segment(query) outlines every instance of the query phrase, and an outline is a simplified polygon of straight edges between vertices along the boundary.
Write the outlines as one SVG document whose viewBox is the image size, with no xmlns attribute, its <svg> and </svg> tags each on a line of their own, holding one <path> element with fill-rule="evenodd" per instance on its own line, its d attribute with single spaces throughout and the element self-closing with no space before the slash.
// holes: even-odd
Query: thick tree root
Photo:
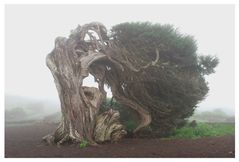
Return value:
<svg viewBox="0 0 239 162">
<path fill-rule="evenodd" d="M 107 141 L 115 142 L 118 141 L 126 135 L 127 133 L 124 129 L 122 124 L 120 124 L 119 119 L 120 117 L 119 112 L 111 109 L 107 111 L 98 116 L 96 120 L 96 124 L 94 132 L 94 138 L 96 142 L 101 143 Z"/>
<path fill-rule="evenodd" d="M 65 143 L 68 143 L 77 144 L 84 140 L 86 140 L 89 144 L 94 146 L 98 143 L 102 143 L 107 141 L 116 142 L 123 138 L 127 133 L 124 129 L 123 125 L 119 122 L 120 115 L 119 112 L 111 109 L 96 117 L 96 123 L 94 131 L 93 140 L 90 141 L 79 136 L 76 135 L 78 135 L 76 130 L 72 129 L 69 131 L 64 130 L 64 125 L 63 127 L 62 121 L 54 134 L 50 134 L 45 136 L 42 138 L 45 143 L 49 145 L 55 145 L 59 146 Z"/>
<path fill-rule="evenodd" d="M 49 134 L 47 135 L 42 138 L 43 142 L 48 143 L 46 144 L 51 145 L 55 144 L 54 140 L 55 141 L 54 135 L 50 134 Z"/>
</svg>

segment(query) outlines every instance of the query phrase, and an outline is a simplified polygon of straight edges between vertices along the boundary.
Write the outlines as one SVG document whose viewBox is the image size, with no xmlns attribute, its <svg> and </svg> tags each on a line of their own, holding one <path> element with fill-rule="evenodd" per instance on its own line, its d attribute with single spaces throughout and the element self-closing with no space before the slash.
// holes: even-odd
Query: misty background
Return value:
<svg viewBox="0 0 239 162">
<path fill-rule="evenodd" d="M 221 120 L 225 121 L 231 119 L 222 119 L 223 115 L 229 117 L 234 116 L 235 109 L 234 56 L 235 38 L 234 19 L 234 5 L 6 5 L 6 21 L 5 25 L 6 33 L 5 76 L 5 119 L 13 121 L 39 119 L 56 114 L 59 118 L 60 104 L 52 75 L 46 66 L 45 61 L 46 55 L 52 51 L 54 47 L 54 39 L 59 36 L 69 37 L 70 30 L 75 29 L 79 23 L 81 25 L 94 21 L 98 21 L 102 23 L 109 29 L 114 25 L 125 22 L 140 21 L 148 21 L 153 23 L 172 24 L 177 27 L 180 32 L 194 36 L 197 41 L 199 55 L 208 54 L 218 56 L 220 63 L 216 69 L 216 73 L 206 77 L 210 90 L 205 100 L 200 103 L 194 116 L 197 118 L 198 116 L 204 117 L 210 114 L 206 120 L 214 120 L 213 114 L 221 114 Z M 96 86 L 92 76 L 84 80 L 84 85 L 91 86 Z M 107 96 L 111 97 L 110 89 L 107 89 Z"/>
</svg>

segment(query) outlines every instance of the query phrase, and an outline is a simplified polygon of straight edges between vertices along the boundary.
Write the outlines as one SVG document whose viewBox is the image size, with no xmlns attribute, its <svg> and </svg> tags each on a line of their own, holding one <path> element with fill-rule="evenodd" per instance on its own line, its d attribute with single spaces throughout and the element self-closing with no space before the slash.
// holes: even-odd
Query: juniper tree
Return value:
<svg viewBox="0 0 239 162">
<path fill-rule="evenodd" d="M 104 85 L 109 86 L 116 101 L 128 108 L 132 109 L 138 114 L 140 121 L 134 132 L 135 134 L 144 127 L 151 126 L 163 132 L 171 129 L 183 122 L 185 118 L 191 116 L 198 103 L 204 99 L 208 91 L 208 86 L 203 76 L 213 73 L 218 61 L 217 57 L 207 56 L 198 56 L 196 41 L 192 36 L 182 34 L 176 30 L 173 26 L 147 23 L 125 23 L 114 26 L 109 32 L 102 23 L 95 22 L 76 27 L 72 32 L 68 38 L 57 37 L 55 41 L 55 48 L 47 57 L 47 64 L 53 75 L 61 103 L 62 117 L 62 121 L 56 131 L 43 139 L 60 144 L 66 141 L 78 142 L 88 140 L 92 145 L 96 142 L 102 142 L 106 140 L 117 140 L 124 136 L 125 132 L 122 125 L 119 121 L 119 113 L 112 110 L 99 114 L 100 105 L 106 98 L 106 93 L 104 89 Z M 98 84 L 98 88 L 88 87 L 82 86 L 83 81 L 89 74 L 93 75 Z"/>
</svg>

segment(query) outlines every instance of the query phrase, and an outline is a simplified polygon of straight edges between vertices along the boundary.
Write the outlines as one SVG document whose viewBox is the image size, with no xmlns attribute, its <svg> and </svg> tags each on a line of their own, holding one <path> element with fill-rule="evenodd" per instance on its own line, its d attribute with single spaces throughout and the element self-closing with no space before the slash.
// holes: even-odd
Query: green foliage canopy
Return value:
<svg viewBox="0 0 239 162">
<path fill-rule="evenodd" d="M 115 67 L 109 64 L 108 66 L 112 68 L 106 73 L 106 80 L 109 86 L 113 85 L 110 79 L 114 78 L 114 82 L 117 82 L 118 93 L 123 96 L 137 103 L 149 111 L 152 117 L 151 127 L 156 129 L 163 134 L 166 134 L 168 131 L 185 123 L 185 119 L 192 115 L 198 103 L 204 99 L 209 89 L 205 80 L 204 76 L 215 72 L 214 69 L 217 65 L 219 61 L 216 57 L 206 56 L 197 56 L 197 45 L 195 40 L 191 35 L 182 34 L 175 28 L 171 25 L 152 24 L 148 22 L 143 23 L 123 23 L 112 27 L 110 40 L 116 44 L 117 46 L 110 51 L 114 55 L 110 55 L 112 59 L 119 62 L 124 66 L 124 70 Z M 157 57 L 157 51 L 159 55 L 159 60 L 153 65 L 146 68 L 142 68 Z M 132 67 L 139 70 L 133 72 Z"/>
</svg>

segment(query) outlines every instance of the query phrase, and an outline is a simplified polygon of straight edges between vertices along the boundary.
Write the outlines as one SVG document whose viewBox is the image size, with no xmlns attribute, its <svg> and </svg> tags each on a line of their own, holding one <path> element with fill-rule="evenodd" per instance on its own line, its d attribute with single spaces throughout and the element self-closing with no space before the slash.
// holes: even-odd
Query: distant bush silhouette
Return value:
<svg viewBox="0 0 239 162">
<path fill-rule="evenodd" d="M 17 108 L 14 108 L 10 110 L 6 110 L 5 113 L 5 117 L 6 121 L 16 121 L 23 120 L 27 119 L 27 114 L 24 110 L 24 109 L 20 107 L 15 107 Z"/>
<path fill-rule="evenodd" d="M 222 122 L 227 122 L 234 123 L 235 122 L 235 118 L 234 116 L 230 116 L 225 113 L 222 109 L 215 109 L 211 111 L 206 111 L 198 113 L 196 113 L 189 119 L 194 120 L 196 120 L 202 122 L 213 122 L 211 123 L 219 122 L 224 123 Z"/>
</svg>

